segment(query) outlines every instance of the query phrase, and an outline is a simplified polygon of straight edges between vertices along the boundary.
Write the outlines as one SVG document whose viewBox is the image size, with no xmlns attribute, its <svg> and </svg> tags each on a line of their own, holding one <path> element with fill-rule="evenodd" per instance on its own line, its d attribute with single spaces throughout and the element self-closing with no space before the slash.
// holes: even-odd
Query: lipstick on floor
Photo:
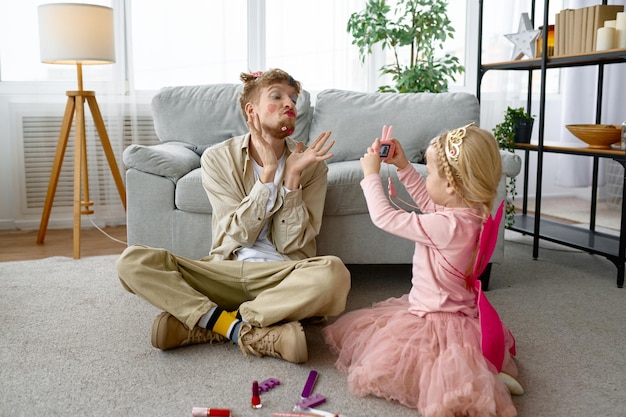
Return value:
<svg viewBox="0 0 626 417">
<path fill-rule="evenodd" d="M 192 407 L 192 417 L 231 417 L 231 413 L 230 409 L 211 408 L 203 407 Z"/>
<path fill-rule="evenodd" d="M 253 381 L 252 388 L 251 407 L 254 409 L 258 409 L 262 407 L 262 405 L 259 392 L 259 386 L 257 381 Z"/>
</svg>

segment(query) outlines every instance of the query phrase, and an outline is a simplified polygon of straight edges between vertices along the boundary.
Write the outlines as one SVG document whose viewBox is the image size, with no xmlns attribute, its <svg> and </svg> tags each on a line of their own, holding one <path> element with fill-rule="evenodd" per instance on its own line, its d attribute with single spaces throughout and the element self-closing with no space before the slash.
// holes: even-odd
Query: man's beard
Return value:
<svg viewBox="0 0 626 417">
<path fill-rule="evenodd" d="M 295 120 L 291 119 L 274 126 L 264 128 L 272 137 L 283 139 L 292 134 L 295 130 Z"/>
</svg>

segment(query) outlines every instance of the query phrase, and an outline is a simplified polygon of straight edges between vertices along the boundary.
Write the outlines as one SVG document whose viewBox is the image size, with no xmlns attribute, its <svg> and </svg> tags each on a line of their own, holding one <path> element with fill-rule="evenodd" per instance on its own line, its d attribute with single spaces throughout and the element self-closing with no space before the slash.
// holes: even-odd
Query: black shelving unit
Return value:
<svg viewBox="0 0 626 417">
<path fill-rule="evenodd" d="M 547 57 L 547 31 L 549 24 L 549 0 L 544 0 L 542 56 L 539 58 L 487 64 L 482 64 L 482 46 L 483 0 L 479 0 L 479 31 L 477 96 L 480 101 L 480 95 L 482 79 L 486 72 L 494 70 L 527 71 L 529 81 L 527 109 L 531 109 L 532 93 L 531 87 L 533 71 L 540 70 L 540 91 L 538 121 L 538 145 L 518 144 L 516 148 L 525 151 L 523 202 L 522 213 L 515 216 L 515 223 L 509 229 L 533 236 L 533 258 L 537 259 L 539 255 L 539 239 L 545 240 L 604 256 L 613 262 L 617 268 L 617 287 L 623 288 L 626 257 L 626 173 L 624 179 L 621 220 L 619 236 L 603 233 L 596 230 L 595 219 L 596 212 L 599 158 L 611 158 L 626 167 L 626 159 L 624 151 L 554 146 L 547 145 L 544 138 L 545 122 L 546 74 L 548 69 L 581 66 L 598 66 L 596 116 L 596 123 L 600 123 L 602 111 L 602 99 L 605 65 L 626 62 L 626 49 L 572 55 Z M 587 156 L 593 158 L 592 190 L 589 228 L 582 228 L 541 218 L 541 203 L 544 153 L 557 153 Z M 527 213 L 529 161 L 529 152 L 537 153 L 536 192 L 534 216 Z M 535 8 L 535 0 L 531 2 L 531 15 L 534 22 Z"/>
</svg>

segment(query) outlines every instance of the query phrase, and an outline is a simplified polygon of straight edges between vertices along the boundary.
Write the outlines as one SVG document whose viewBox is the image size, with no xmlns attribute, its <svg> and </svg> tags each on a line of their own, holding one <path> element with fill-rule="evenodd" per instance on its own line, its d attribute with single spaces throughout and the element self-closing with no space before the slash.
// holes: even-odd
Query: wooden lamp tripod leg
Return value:
<svg viewBox="0 0 626 417">
<path fill-rule="evenodd" d="M 81 176 L 83 183 L 82 188 L 83 196 L 80 205 L 81 208 L 80 213 L 84 215 L 94 213 L 92 207 L 94 203 L 90 200 L 89 191 L 88 168 L 87 146 L 86 139 L 86 133 L 84 117 L 84 98 L 82 98 L 83 106 L 83 121 L 81 143 Z"/>
<path fill-rule="evenodd" d="M 126 195 L 125 186 L 120 173 L 115 157 L 106 129 L 95 95 L 87 95 L 86 97 L 96 127 L 98 132 L 98 135 L 106 157 L 120 197 L 124 210 L 126 210 Z"/>
<path fill-rule="evenodd" d="M 65 153 L 72 124 L 75 108 L 75 97 L 67 95 L 68 97 L 61 129 L 55 155 L 50 179 L 39 229 L 37 240 L 37 244 L 43 244 L 45 237 L 53 203 Z"/>
<path fill-rule="evenodd" d="M 79 94 L 76 101 L 76 127 L 75 144 L 74 171 L 73 216 L 73 255 L 74 259 L 80 258 L 80 236 L 81 228 L 82 184 L 83 170 L 85 179 L 85 187 L 87 187 L 86 139 L 85 134 L 84 103 L 83 97 Z M 86 198 L 88 198 L 88 188 L 85 192 Z"/>
</svg>

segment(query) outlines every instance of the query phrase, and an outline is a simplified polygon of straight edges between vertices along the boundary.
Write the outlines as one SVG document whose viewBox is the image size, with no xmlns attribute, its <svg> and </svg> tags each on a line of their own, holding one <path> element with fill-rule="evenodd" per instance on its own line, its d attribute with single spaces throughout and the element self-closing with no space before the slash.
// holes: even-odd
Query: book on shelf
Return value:
<svg viewBox="0 0 626 417">
<path fill-rule="evenodd" d="M 566 48 L 567 54 L 573 54 L 575 45 L 574 39 L 575 35 L 574 24 L 574 9 L 568 9 L 566 15 L 566 39 L 567 43 Z"/>
<path fill-rule="evenodd" d="M 568 54 L 568 44 L 567 21 L 567 15 L 570 9 L 564 9 L 555 15 L 555 29 L 554 27 L 555 35 L 555 46 L 554 55 L 564 55 Z"/>
<path fill-rule="evenodd" d="M 554 54 L 558 56 L 559 55 L 561 55 L 561 49 L 560 44 L 561 40 L 561 36 L 558 30 L 560 26 L 560 12 L 555 15 L 554 44 Z"/>
<path fill-rule="evenodd" d="M 573 20 L 571 36 L 572 36 L 572 53 L 578 53 L 582 52 L 582 38 L 584 34 L 582 27 L 582 23 L 583 9 L 579 8 L 573 10 Z"/>
<path fill-rule="evenodd" d="M 584 50 L 584 52 L 591 52 L 595 50 L 595 34 L 596 30 L 594 26 L 595 16 L 595 7 L 586 7 L 586 27 L 585 32 L 586 40 Z"/>
<path fill-rule="evenodd" d="M 579 48 L 581 52 L 585 52 L 586 50 L 586 44 L 588 35 L 587 30 L 587 25 L 588 7 L 585 7 L 579 10 L 581 10 L 580 14 L 581 16 L 581 31 L 580 44 Z"/>
<path fill-rule="evenodd" d="M 564 9 L 557 13 L 555 17 L 555 55 L 568 55 L 592 52 L 596 50 L 597 32 L 598 28 L 604 27 L 606 20 L 615 20 L 618 12 L 624 12 L 624 5 L 596 5 L 577 9 Z"/>
</svg>

